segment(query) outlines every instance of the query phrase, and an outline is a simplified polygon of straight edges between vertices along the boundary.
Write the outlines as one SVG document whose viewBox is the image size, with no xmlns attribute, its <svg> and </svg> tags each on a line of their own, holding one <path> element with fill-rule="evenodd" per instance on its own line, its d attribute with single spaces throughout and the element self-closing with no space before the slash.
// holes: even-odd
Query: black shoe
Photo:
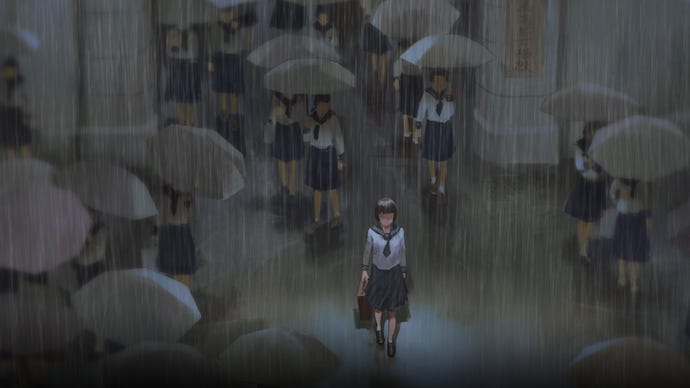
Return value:
<svg viewBox="0 0 690 388">
<path fill-rule="evenodd" d="M 388 342 L 387 355 L 390 357 L 394 357 L 396 352 L 395 342 Z"/>
<path fill-rule="evenodd" d="M 385 340 L 383 333 L 381 330 L 376 330 L 376 341 L 378 345 L 383 345 Z"/>
</svg>

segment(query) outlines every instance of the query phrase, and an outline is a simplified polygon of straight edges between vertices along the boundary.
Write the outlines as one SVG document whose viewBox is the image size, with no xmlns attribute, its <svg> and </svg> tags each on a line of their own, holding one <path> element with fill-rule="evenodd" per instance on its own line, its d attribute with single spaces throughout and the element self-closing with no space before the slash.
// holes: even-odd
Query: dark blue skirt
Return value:
<svg viewBox="0 0 690 388">
<path fill-rule="evenodd" d="M 185 59 L 170 59 L 168 67 L 168 77 L 166 85 L 165 98 L 166 101 L 173 101 L 177 103 L 194 103 L 200 99 L 200 77 L 201 79 L 200 67 L 197 62 Z"/>
<path fill-rule="evenodd" d="M 214 69 L 212 83 L 212 88 L 214 92 L 219 93 L 240 94 L 244 94 L 244 58 L 237 54 L 230 54 L 217 52 L 213 54 L 212 61 L 214 65 Z"/>
<path fill-rule="evenodd" d="M 306 180 L 306 184 L 315 190 L 320 191 L 328 191 L 336 189 L 340 187 L 340 175 L 337 166 L 337 151 L 332 147 L 322 150 L 310 145 L 308 154 Z"/>
<path fill-rule="evenodd" d="M 407 291 L 400 266 L 396 266 L 388 270 L 382 270 L 372 265 L 371 275 L 365 291 L 367 301 L 373 309 L 378 310 L 394 311 L 405 304 L 407 297 Z"/>
<path fill-rule="evenodd" d="M 286 162 L 303 159 L 304 155 L 304 146 L 302 130 L 299 123 L 294 123 L 291 125 L 287 125 L 276 123 L 275 128 L 275 134 L 272 151 L 272 156 L 279 160 Z"/>
<path fill-rule="evenodd" d="M 646 211 L 633 214 L 620 214 L 617 216 L 614 235 L 613 248 L 614 258 L 635 262 L 643 262 L 648 260 L 649 256 L 650 246 L 647 231 L 646 221 L 648 214 Z"/>
<path fill-rule="evenodd" d="M 579 220 L 586 222 L 595 222 L 599 220 L 607 206 L 607 196 L 606 183 L 603 181 L 591 181 L 586 179 L 577 173 L 577 178 L 573 190 L 572 190 L 566 203 L 564 211 L 568 214 Z"/>
<path fill-rule="evenodd" d="M 422 158 L 431 161 L 441 162 L 449 160 L 454 155 L 454 143 L 453 128 L 450 119 L 448 122 L 444 123 L 429 121 L 427 123 L 423 139 L 422 152 Z"/>
<path fill-rule="evenodd" d="M 391 50 L 391 47 L 385 34 L 384 34 L 378 29 L 370 23 L 366 23 L 364 27 L 362 38 L 362 45 L 363 51 L 370 53 L 381 55 Z"/>
<path fill-rule="evenodd" d="M 160 272 L 172 275 L 181 274 L 193 274 L 196 268 L 195 246 L 189 225 L 165 225 L 160 227 L 159 232 L 159 238 L 157 264 Z"/>
<path fill-rule="evenodd" d="M 424 92 L 424 86 L 423 77 L 420 75 L 413 75 L 401 74 L 399 79 L 400 85 L 400 89 L 399 112 L 407 116 L 416 117 L 419 105 Z"/>
</svg>

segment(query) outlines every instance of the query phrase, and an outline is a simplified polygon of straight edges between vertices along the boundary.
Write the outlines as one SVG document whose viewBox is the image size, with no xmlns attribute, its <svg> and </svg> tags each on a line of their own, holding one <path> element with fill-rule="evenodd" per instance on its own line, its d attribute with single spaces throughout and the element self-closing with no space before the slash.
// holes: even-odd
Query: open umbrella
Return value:
<svg viewBox="0 0 690 388">
<path fill-rule="evenodd" d="M 449 33 L 461 14 L 448 0 L 387 0 L 378 5 L 370 23 L 377 28 L 384 34 L 390 38 L 414 41 L 430 35 L 437 35 Z"/>
<path fill-rule="evenodd" d="M 56 182 L 61 186 L 74 191 L 85 205 L 101 212 L 115 216 L 135 220 L 143 219 L 157 215 L 157 210 L 154 202 L 145 184 L 136 176 L 124 169 L 110 164 L 100 164 L 96 162 L 80 162 L 71 165 L 62 170 L 56 177 Z"/>
<path fill-rule="evenodd" d="M 235 381 L 267 385 L 276 385 L 305 384 L 317 382 L 325 378 L 339 366 L 339 358 L 316 339 L 286 328 L 270 328 L 243 335 L 230 345 L 219 357 L 222 367 L 227 370 Z"/>
<path fill-rule="evenodd" d="M 215 131 L 201 128 L 174 125 L 165 128 L 147 141 L 151 151 L 151 160 L 153 168 L 160 177 L 180 192 L 190 192 L 205 197 L 224 200 L 232 196 L 244 187 L 246 179 L 246 171 L 242 154 Z"/>
<path fill-rule="evenodd" d="M 189 26 L 193 24 L 203 24 L 218 20 L 217 11 L 208 1 L 190 0 L 166 0 L 157 2 L 158 19 L 158 23 L 181 26 Z"/>
<path fill-rule="evenodd" d="M 477 42 L 463 36 L 451 34 L 445 34 L 426 37 L 418 41 L 406 50 L 400 57 L 406 61 L 421 67 L 443 68 L 447 69 L 463 67 L 474 67 L 479 66 L 491 60 L 493 56 L 487 49 Z"/>
<path fill-rule="evenodd" d="M 561 89 L 545 99 L 541 108 L 543 112 L 562 119 L 578 121 L 597 121 L 612 122 L 640 113 L 640 105 L 635 99 L 618 91 L 594 84 L 581 84 L 573 87 Z"/>
<path fill-rule="evenodd" d="M 47 162 L 36 159 L 13 159 L 0 162 L 0 193 L 24 187 L 30 186 L 37 183 L 52 184 L 54 169 L 52 165 Z"/>
<path fill-rule="evenodd" d="M 124 344 L 133 344 L 147 340 L 169 342 L 175 342 L 202 317 L 188 288 L 183 284 L 156 272 L 146 269 L 132 269 L 104 273 L 93 279 L 72 296 L 72 304 L 89 329 L 102 336 Z"/>
<path fill-rule="evenodd" d="M 288 61 L 281 64 L 265 74 L 264 79 L 264 85 L 267 89 L 282 92 L 290 92 L 298 94 L 328 94 L 352 88 L 354 88 L 356 82 L 354 74 L 339 64 L 335 62 L 322 59 L 298 59 Z"/>
<path fill-rule="evenodd" d="M 39 39 L 31 32 L 16 26 L 4 26 L 0 28 L 0 46 L 6 51 L 13 54 L 30 54 L 37 51 L 40 45 Z"/>
<path fill-rule="evenodd" d="M 690 155 L 690 140 L 674 125 L 668 121 L 656 118 L 636 115 L 623 120 L 598 130 L 592 142 L 589 152 L 593 159 L 599 164 L 610 174 L 616 177 L 635 179 L 643 181 L 651 181 L 676 172 L 688 166 L 688 162 Z"/>
<path fill-rule="evenodd" d="M 273 68 L 289 60 L 309 58 L 318 58 L 338 62 L 341 58 L 337 50 L 322 40 L 305 35 L 291 34 L 285 34 L 266 42 L 254 50 L 248 55 L 247 60 L 255 65 L 266 68 Z"/>
<path fill-rule="evenodd" d="M 143 387 L 147 386 L 184 387 L 220 387 L 227 386 L 228 382 L 216 366 L 203 357 L 196 349 L 187 345 L 152 342 L 147 341 L 127 348 L 123 351 L 111 357 L 105 359 L 100 365 L 105 387 Z"/>
<path fill-rule="evenodd" d="M 262 319 L 237 319 L 233 320 L 208 323 L 196 326 L 185 335 L 186 340 L 181 342 L 192 345 L 207 357 L 216 358 L 231 344 L 238 338 L 243 335 L 256 331 L 264 329 L 265 325 Z"/>
<path fill-rule="evenodd" d="M 7 191 L 0 194 L 0 234 L 3 240 L 0 246 L 0 268 L 6 268 L 24 272 L 37 274 L 54 268 L 76 256 L 80 252 L 92 223 L 89 214 L 74 194 L 44 182 L 25 187 Z"/>
<path fill-rule="evenodd" d="M 0 352 L 8 352 L 15 355 L 33 355 L 54 353 L 61 350 L 84 330 L 84 325 L 73 310 L 69 307 L 64 299 L 53 294 L 48 291 L 37 291 L 21 294 L 0 294 Z"/>
<path fill-rule="evenodd" d="M 680 354 L 656 342 L 641 338 L 631 337 L 616 339 L 599 343 L 586 347 L 575 359 L 570 365 L 568 374 L 571 381 L 577 386 L 602 386 L 649 387 L 653 386 L 666 387 L 686 386 L 690 378 L 690 365 L 687 359 Z"/>
</svg>

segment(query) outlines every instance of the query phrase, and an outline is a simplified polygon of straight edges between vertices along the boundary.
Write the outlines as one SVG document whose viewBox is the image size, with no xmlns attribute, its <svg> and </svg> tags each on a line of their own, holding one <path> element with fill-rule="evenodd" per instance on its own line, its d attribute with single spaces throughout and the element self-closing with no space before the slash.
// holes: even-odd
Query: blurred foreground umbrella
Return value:
<svg viewBox="0 0 690 388">
<path fill-rule="evenodd" d="M 322 59 L 299 59 L 287 61 L 281 64 L 264 75 L 264 85 L 267 89 L 282 92 L 289 92 L 299 94 L 329 94 L 347 89 L 354 88 L 356 82 L 354 74 L 339 64 L 335 62 Z"/>
<path fill-rule="evenodd" d="M 72 296 L 72 303 L 76 311 L 84 320 L 88 328 L 98 335 L 114 340 L 126 345 L 148 340 L 175 342 L 200 319 L 201 315 L 189 290 L 185 285 L 156 272 L 146 269 L 134 269 L 103 273 L 88 283 Z"/>
<path fill-rule="evenodd" d="M 596 344 L 585 348 L 570 365 L 569 372 L 569 378 L 576 386 L 627 387 L 675 387 L 686 386 L 690 380 L 690 365 L 687 359 L 680 354 L 654 341 L 632 337 L 616 339 Z"/>
<path fill-rule="evenodd" d="M 239 338 L 225 351 L 219 357 L 222 366 L 235 381 L 246 382 L 256 384 L 280 386 L 284 385 L 297 384 L 301 385 L 318 382 L 326 377 L 338 367 L 339 363 L 338 357 L 316 339 L 286 328 L 269 328 L 244 335 Z"/>
<path fill-rule="evenodd" d="M 236 320 L 213 322 L 195 326 L 186 334 L 183 342 L 192 345 L 207 357 L 215 358 L 219 355 L 240 336 L 256 331 L 264 329 L 265 325 L 262 319 L 236 319 Z"/>
<path fill-rule="evenodd" d="M 34 34 L 29 31 L 16 26 L 4 26 L 0 28 L 0 47 L 7 53 L 16 55 L 19 54 L 30 54 L 38 50 L 40 43 L 38 38 Z"/>
<path fill-rule="evenodd" d="M 670 212 L 667 217 L 667 237 L 677 244 L 680 249 L 690 258 L 690 201 L 686 202 L 686 203 Z"/>
<path fill-rule="evenodd" d="M 620 92 L 601 86 L 593 84 L 581 84 L 573 87 L 561 89 L 545 99 L 541 107 L 542 111 L 553 116 L 561 119 L 577 121 L 595 121 L 612 122 L 640 113 L 639 103 L 631 97 Z"/>
<path fill-rule="evenodd" d="M 157 210 L 154 202 L 145 184 L 136 176 L 124 169 L 110 164 L 104 164 L 100 165 L 96 162 L 79 162 L 69 166 L 56 175 L 56 181 L 59 185 L 76 193 L 84 205 L 106 214 L 133 220 L 143 219 L 157 215 Z"/>
<path fill-rule="evenodd" d="M 218 387 L 227 386 L 227 381 L 217 367 L 203 356 L 195 349 L 187 345 L 152 342 L 144 342 L 128 348 L 117 354 L 104 360 L 101 365 L 105 387 L 189 387 Z"/>
<path fill-rule="evenodd" d="M 218 20 L 217 10 L 210 4 L 206 1 L 196 0 L 166 0 L 157 2 L 158 14 L 158 23 L 174 25 L 186 27 L 195 24 L 202 24 L 212 22 Z"/>
<path fill-rule="evenodd" d="M 0 268 L 10 268 L 18 271 L 37 274 L 52 269 L 76 256 L 82 248 L 91 225 L 91 220 L 89 214 L 74 194 L 47 183 L 37 184 L 0 193 L 0 235 L 2 239 L 0 246 Z"/>
<path fill-rule="evenodd" d="M 70 309 L 64 299 L 45 291 L 35 292 L 24 294 L 0 294 L 0 352 L 8 352 L 15 355 L 41 355 L 57 352 L 61 350 L 84 330 L 83 322 L 79 319 L 74 310 Z"/>
<path fill-rule="evenodd" d="M 460 16 L 460 12 L 447 0 L 386 0 L 378 6 L 372 18 L 372 24 L 388 37 L 395 39 L 405 39 L 413 42 L 426 36 L 433 35 L 447 34 L 451 31 L 454 24 Z"/>
<path fill-rule="evenodd" d="M 54 169 L 52 165 L 44 161 L 36 159 L 13 159 L 0 162 L 0 193 L 16 189 L 27 188 L 34 184 L 41 184 L 52 185 Z"/>
<path fill-rule="evenodd" d="M 460 35 L 447 34 L 426 37 L 416 42 L 401 55 L 401 59 L 421 67 L 442 68 L 447 69 L 465 67 L 474 67 L 479 66 L 493 59 L 493 55 L 479 43 Z"/>
<path fill-rule="evenodd" d="M 306 35 L 286 34 L 270 40 L 266 42 L 257 48 L 248 55 L 247 60 L 257 66 L 268 68 L 273 68 L 289 60 L 315 58 L 338 62 L 341 58 L 337 50 L 324 41 Z"/>
<path fill-rule="evenodd" d="M 598 130 L 592 142 L 589 152 L 593 159 L 605 169 L 612 176 L 623 178 L 635 179 L 648 182 L 676 172 L 688 166 L 688 162 L 690 155 L 690 140 L 671 122 L 661 119 L 638 115 L 623 120 Z"/>
<path fill-rule="evenodd" d="M 219 199 L 227 199 L 243 188 L 246 180 L 246 171 L 242 154 L 216 132 L 208 129 L 173 125 L 162 130 L 147 141 L 151 151 L 151 160 L 154 169 L 161 178 L 179 191 L 192 193 L 204 197 Z"/>
</svg>

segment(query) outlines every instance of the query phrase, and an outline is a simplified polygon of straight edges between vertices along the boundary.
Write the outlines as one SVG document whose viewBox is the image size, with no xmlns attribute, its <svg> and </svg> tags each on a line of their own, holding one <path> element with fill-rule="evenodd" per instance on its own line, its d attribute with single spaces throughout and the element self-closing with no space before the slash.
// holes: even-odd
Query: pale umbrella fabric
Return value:
<svg viewBox="0 0 690 388">
<path fill-rule="evenodd" d="M 227 199 L 243 188 L 246 182 L 246 170 L 243 157 L 241 153 L 216 132 L 203 128 L 173 125 L 165 128 L 156 135 L 148 140 L 152 167 L 157 174 L 165 181 L 181 192 L 190 192 L 199 196 L 217 199 Z"/>
<path fill-rule="evenodd" d="M 387 0 L 380 4 L 373 15 L 371 23 L 389 38 L 414 41 L 430 35 L 448 34 L 460 16 L 460 12 L 447 0 L 428 0 L 424 1 L 414 0 Z"/>
<path fill-rule="evenodd" d="M 72 296 L 72 304 L 89 329 L 98 335 L 108 338 L 126 345 L 147 341 L 175 342 L 202 317 L 188 288 L 183 284 L 156 272 L 146 269 L 125 270 L 106 272 L 93 279 Z"/>
<path fill-rule="evenodd" d="M 0 236 L 3 236 L 3 242 L 0 246 L 0 267 L 36 274 L 53 269 L 76 256 L 82 248 L 92 221 L 88 213 L 75 194 L 46 183 L 42 183 L 0 193 Z"/>
<path fill-rule="evenodd" d="M 65 299 L 56 295 L 54 290 L 13 294 L 0 294 L 0 352 L 7 352 L 17 355 L 34 355 L 55 353 L 61 350 L 84 331 L 84 325 L 73 309 L 68 306 Z"/>
<path fill-rule="evenodd" d="M 339 358 L 316 339 L 287 328 L 269 328 L 244 335 L 236 340 L 232 345 L 219 356 L 221 367 L 228 371 L 233 380 L 248 383 L 268 385 L 283 385 L 315 383 L 329 376 L 339 365 Z"/>
<path fill-rule="evenodd" d="M 26 159 L 16 158 L 18 159 L 7 160 L 0 162 L 0 193 L 15 189 L 26 188 L 36 184 L 45 184 L 50 185 L 53 181 L 53 175 L 55 171 L 54 167 L 50 163 L 36 159 Z"/>
<path fill-rule="evenodd" d="M 265 74 L 264 79 L 264 87 L 270 90 L 300 94 L 328 94 L 353 88 L 355 87 L 356 81 L 354 74 L 343 66 L 335 62 L 321 59 L 298 59 L 285 62 Z"/>
<path fill-rule="evenodd" d="M 30 54 L 37 51 L 40 46 L 40 41 L 31 31 L 15 26 L 4 26 L 0 28 L 0 47 L 2 47 L 4 51 L 17 55 L 18 54 Z"/>
<path fill-rule="evenodd" d="M 256 3 L 256 0 L 207 0 L 210 4 L 219 9 L 231 7 L 250 5 L 251 4 Z"/>
<path fill-rule="evenodd" d="M 571 382 L 578 386 L 624 386 L 629 387 L 674 386 L 686 386 L 690 378 L 690 364 L 687 358 L 662 344 L 646 339 L 634 337 L 615 339 L 599 343 L 586 347 L 574 360 L 571 364 L 568 372 Z"/>
<path fill-rule="evenodd" d="M 690 155 L 690 140 L 683 134 L 681 130 L 669 121 L 657 118 L 637 115 L 615 123 L 597 131 L 589 150 L 590 156 L 607 171 L 613 177 L 635 179 L 643 181 L 652 181 L 682 170 L 688 166 Z"/>
<path fill-rule="evenodd" d="M 113 356 L 105 359 L 99 366 L 105 387 L 134 387 L 157 386 L 184 387 L 222 387 L 227 386 L 229 381 L 225 378 L 217 366 L 204 357 L 196 349 L 187 345 L 147 341 L 132 346 Z"/>
<path fill-rule="evenodd" d="M 145 184 L 137 176 L 122 168 L 111 164 L 95 162 L 79 162 L 68 166 L 57 174 L 56 181 L 59 185 L 76 193 L 84 205 L 106 214 L 133 220 L 138 220 L 148 218 L 157 215 L 157 210 L 154 202 Z"/>
<path fill-rule="evenodd" d="M 299 59 L 318 58 L 336 62 L 340 62 L 341 58 L 337 50 L 322 40 L 307 35 L 295 34 L 285 34 L 270 40 L 264 43 L 249 54 L 247 60 L 257 66 L 268 68 L 273 68 L 286 61 Z"/>
<path fill-rule="evenodd" d="M 566 120 L 577 121 L 594 121 L 613 122 L 640 113 L 641 108 L 638 102 L 632 97 L 618 91 L 598 85 L 585 83 L 572 87 L 561 89 L 545 99 L 541 107 L 542 111 L 555 117 Z"/>
<path fill-rule="evenodd" d="M 460 35 L 448 34 L 443 35 L 429 36 L 416 42 L 401 55 L 402 59 L 419 67 L 440 68 L 449 69 L 467 67 L 476 67 L 484 64 L 493 59 L 493 55 L 484 47 L 479 43 Z"/>
<path fill-rule="evenodd" d="M 218 16 L 216 8 L 207 1 L 199 0 L 167 0 L 157 2 L 158 19 L 158 23 L 187 27 L 196 24 L 202 24 L 211 22 L 217 20 Z"/>
<path fill-rule="evenodd" d="M 233 319 L 207 323 L 198 325 L 193 328 L 185 335 L 185 340 L 180 342 L 192 345 L 204 355 L 211 358 L 216 358 L 236 340 L 243 335 L 266 328 L 265 322 L 261 319 Z"/>
</svg>

